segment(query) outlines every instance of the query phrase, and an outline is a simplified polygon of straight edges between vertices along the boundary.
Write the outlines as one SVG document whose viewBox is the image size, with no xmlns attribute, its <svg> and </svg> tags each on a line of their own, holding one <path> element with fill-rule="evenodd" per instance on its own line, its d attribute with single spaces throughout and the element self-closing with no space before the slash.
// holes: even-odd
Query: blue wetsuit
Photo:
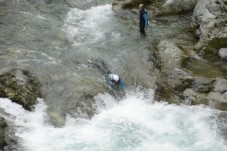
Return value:
<svg viewBox="0 0 227 151">
<path fill-rule="evenodd" d="M 141 34 L 145 34 L 145 28 L 147 28 L 148 24 L 148 18 L 147 11 L 144 9 L 140 11 L 139 20 L 140 32 Z"/>
<path fill-rule="evenodd" d="M 126 87 L 126 85 L 120 78 L 116 84 L 115 79 L 114 81 L 112 75 L 114 74 L 109 74 L 108 77 L 108 85 L 111 92 L 111 93 L 115 93 L 119 88 L 119 87 L 124 91 Z"/>
</svg>

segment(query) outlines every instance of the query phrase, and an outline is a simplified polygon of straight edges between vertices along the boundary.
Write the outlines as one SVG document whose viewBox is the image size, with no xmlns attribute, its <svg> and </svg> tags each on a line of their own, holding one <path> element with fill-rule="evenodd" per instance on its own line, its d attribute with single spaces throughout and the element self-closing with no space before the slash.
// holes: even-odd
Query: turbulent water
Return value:
<svg viewBox="0 0 227 151">
<path fill-rule="evenodd" d="M 58 151 L 138 151 L 148 151 L 152 150 L 157 151 L 227 151 L 227 145 L 221 133 L 217 130 L 218 124 L 218 116 L 221 112 L 200 106 L 183 106 L 168 105 L 164 103 L 153 103 L 153 101 L 142 97 L 138 95 L 132 95 L 118 103 L 112 100 L 105 100 L 112 104 L 101 110 L 99 114 L 95 115 L 91 120 L 79 119 L 75 119 L 68 116 L 67 118 L 66 125 L 62 128 L 56 128 L 52 126 L 46 113 L 46 105 L 41 99 L 34 112 L 27 112 L 20 106 L 6 99 L 0 99 L 0 106 L 16 118 L 11 118 L 15 123 L 17 128 L 16 132 L 16 136 L 20 138 L 20 151 L 49 151 L 53 150 Z"/>
<path fill-rule="evenodd" d="M 186 43 L 191 43 L 187 30 L 190 20 L 186 17 L 171 17 L 159 19 L 154 19 L 149 22 L 149 26 L 146 37 L 141 37 L 138 30 L 138 14 L 128 11 L 121 13 L 117 13 L 112 10 L 111 0 L 100 0 L 72 1 L 68 8 L 67 2 L 61 3 L 45 3 L 41 0 L 40 1 L 28 0 L 16 0 L 14 1 L 4 1 L 0 3 L 0 30 L 1 34 L 0 45 L 1 50 L 0 63 L 1 72 L 13 68 L 22 68 L 31 72 L 39 79 L 43 86 L 42 93 L 48 106 L 48 109 L 51 115 L 60 115 L 57 117 L 64 117 L 68 113 L 76 117 L 91 117 L 94 109 L 91 102 L 92 100 L 91 96 L 107 91 L 104 85 L 104 76 L 96 69 L 89 67 L 87 60 L 94 60 L 98 58 L 103 59 L 113 73 L 117 73 L 126 83 L 128 88 L 140 86 L 147 88 L 153 88 L 155 79 L 154 57 L 155 47 L 159 41 L 171 37 L 175 37 L 177 42 L 184 37 Z"/>
<path fill-rule="evenodd" d="M 110 0 L 99 0 L 73 1 L 69 4 L 64 3 L 48 4 L 41 1 L 26 0 L 0 1 L 0 50 L 0 64 L 1 72 L 13 68 L 21 68 L 31 71 L 42 83 L 44 100 L 39 100 L 34 112 L 25 111 L 22 107 L 6 99 L 0 99 L 0 107 L 12 116 L 2 115 L 16 125 L 16 132 L 19 142 L 18 151 L 25 151 L 152 151 L 227 151 L 227 146 L 222 129 L 226 128 L 226 124 L 220 124 L 220 111 L 198 106 L 178 106 L 154 102 L 152 92 L 149 97 L 143 92 L 132 94 L 128 93 L 127 97 L 118 103 L 108 95 L 98 93 L 107 91 L 104 85 L 104 76 L 96 69 L 90 67 L 86 60 L 93 60 L 100 58 L 106 62 L 112 72 L 117 73 L 127 83 L 128 92 L 132 92 L 135 87 L 153 88 L 155 79 L 154 54 L 157 41 L 173 37 L 176 43 L 184 43 L 185 48 L 194 41 L 187 32 L 190 21 L 187 17 L 169 17 L 150 20 L 146 37 L 141 37 L 138 31 L 138 15 L 132 12 L 115 13 L 112 9 Z M 57 119 L 66 116 L 65 126 L 58 128 L 54 127 L 52 114 Z M 94 117 L 88 111 L 95 113 Z M 91 97 L 95 96 L 95 101 Z"/>
</svg>

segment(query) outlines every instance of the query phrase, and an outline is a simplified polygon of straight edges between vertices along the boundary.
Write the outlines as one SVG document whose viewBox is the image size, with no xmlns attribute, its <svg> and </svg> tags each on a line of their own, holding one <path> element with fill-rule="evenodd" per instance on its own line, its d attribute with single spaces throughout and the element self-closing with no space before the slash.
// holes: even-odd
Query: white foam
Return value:
<svg viewBox="0 0 227 151">
<path fill-rule="evenodd" d="M 101 5 L 96 7 L 92 7 L 91 9 L 86 10 L 82 10 L 75 8 L 74 8 L 68 13 L 66 18 L 65 20 L 65 24 L 62 29 L 66 32 L 69 39 L 77 45 L 81 43 L 93 43 L 99 41 L 105 40 L 106 36 L 112 38 L 118 38 L 120 34 L 121 33 L 118 33 L 112 29 L 112 26 L 114 26 L 114 23 L 112 23 L 114 19 L 114 13 L 112 10 L 112 6 L 108 4 L 104 5 Z"/>
<path fill-rule="evenodd" d="M 126 99 L 121 101 L 118 103 L 114 102 L 107 108 L 105 108 L 96 115 L 91 120 L 81 119 L 75 119 L 67 115 L 66 125 L 62 128 L 57 128 L 51 125 L 45 110 L 47 107 L 41 99 L 34 112 L 27 112 L 20 106 L 7 99 L 0 99 L 0 107 L 5 109 L 9 113 L 16 117 L 15 120 L 15 124 L 18 125 L 17 135 L 21 140 L 23 151 L 48 151 L 52 150 L 59 151 L 139 151 L 201 151 L 199 150 L 208 151 L 226 151 L 227 147 L 222 136 L 218 133 L 217 126 L 216 115 L 218 111 L 199 106 L 185 106 L 169 105 L 165 103 L 151 103 L 147 99 L 143 99 L 140 95 L 128 95 Z M 106 101 L 110 105 L 111 99 Z M 106 95 L 101 95 L 102 99 Z"/>
</svg>

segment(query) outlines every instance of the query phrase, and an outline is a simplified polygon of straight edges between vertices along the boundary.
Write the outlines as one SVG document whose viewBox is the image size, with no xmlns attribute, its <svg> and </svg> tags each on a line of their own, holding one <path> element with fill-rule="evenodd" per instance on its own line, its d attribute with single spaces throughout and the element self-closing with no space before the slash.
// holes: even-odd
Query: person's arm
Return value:
<svg viewBox="0 0 227 151">
<path fill-rule="evenodd" d="M 143 13 L 144 23 L 144 27 L 147 28 L 148 24 L 148 17 L 147 12 L 145 12 Z"/>
<path fill-rule="evenodd" d="M 119 82 L 122 89 L 125 94 L 127 93 L 125 93 L 126 85 L 120 78 Z"/>
</svg>

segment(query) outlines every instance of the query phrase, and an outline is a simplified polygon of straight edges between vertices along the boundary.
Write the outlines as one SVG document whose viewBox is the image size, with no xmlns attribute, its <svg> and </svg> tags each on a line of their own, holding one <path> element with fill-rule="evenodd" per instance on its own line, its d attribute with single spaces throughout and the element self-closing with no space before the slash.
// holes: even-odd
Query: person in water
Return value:
<svg viewBox="0 0 227 151">
<path fill-rule="evenodd" d="M 145 5 L 141 4 L 139 6 L 139 23 L 140 33 L 143 35 L 145 35 L 145 32 L 147 28 L 148 24 L 148 17 L 147 12 L 144 8 L 144 6 Z"/>
<path fill-rule="evenodd" d="M 125 92 L 126 85 L 125 84 L 119 77 L 118 75 L 114 74 L 110 73 L 112 74 L 108 74 L 108 85 L 111 92 L 114 96 L 119 97 L 125 96 L 126 93 Z"/>
</svg>

